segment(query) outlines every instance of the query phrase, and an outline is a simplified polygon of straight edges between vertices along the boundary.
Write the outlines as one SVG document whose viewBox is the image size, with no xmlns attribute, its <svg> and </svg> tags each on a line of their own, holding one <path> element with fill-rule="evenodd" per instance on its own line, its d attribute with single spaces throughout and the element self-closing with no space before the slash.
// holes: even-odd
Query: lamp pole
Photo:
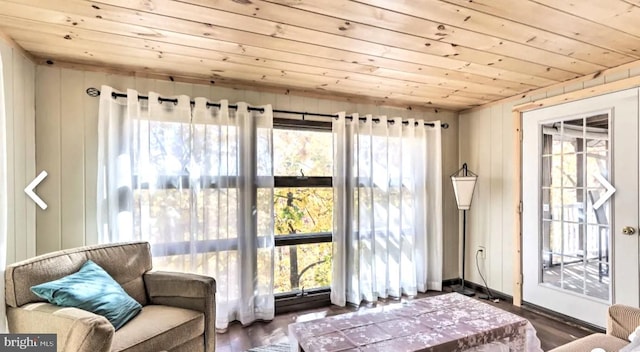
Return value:
<svg viewBox="0 0 640 352">
<path fill-rule="evenodd" d="M 466 246 L 466 216 L 467 210 L 463 210 L 463 230 L 462 253 L 462 280 L 460 289 L 456 292 L 469 296 L 474 296 L 475 292 L 471 290 L 465 289 L 465 268 Z"/>
<path fill-rule="evenodd" d="M 469 296 L 475 295 L 475 291 L 465 288 L 465 275 L 466 253 L 466 233 L 467 211 L 470 207 L 474 189 L 477 178 L 477 175 L 469 171 L 465 162 L 461 169 L 451 176 L 456 197 L 456 201 L 460 210 L 463 210 L 463 225 L 462 230 L 463 234 L 462 239 L 462 273 L 461 284 L 459 288 L 454 291 Z"/>
</svg>

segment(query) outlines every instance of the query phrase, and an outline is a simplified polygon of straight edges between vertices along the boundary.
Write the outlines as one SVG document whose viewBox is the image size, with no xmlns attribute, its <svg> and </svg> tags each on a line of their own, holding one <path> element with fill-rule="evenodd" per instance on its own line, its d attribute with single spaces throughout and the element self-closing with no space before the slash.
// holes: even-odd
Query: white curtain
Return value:
<svg viewBox="0 0 640 352">
<path fill-rule="evenodd" d="M 422 120 L 366 116 L 361 120 L 357 114 L 353 114 L 353 120 L 347 120 L 344 113 L 339 113 L 338 119 L 333 121 L 334 151 L 334 171 L 333 175 L 334 197 L 332 280 L 331 300 L 334 304 L 343 305 L 347 302 L 358 304 L 362 301 L 372 301 L 390 296 L 415 295 L 428 289 L 441 290 L 443 241 L 442 236 L 442 201 L 441 130 L 439 121 L 434 122 L 434 127 L 425 126 Z"/>
<path fill-rule="evenodd" d="M 238 320 L 244 325 L 258 319 L 271 320 L 274 314 L 273 279 L 274 238 L 273 227 L 273 191 L 272 110 L 270 105 L 261 107 L 261 112 L 251 108 L 245 103 L 237 103 L 237 109 L 231 109 L 227 100 L 218 101 L 219 106 L 208 106 L 206 98 L 196 98 L 193 106 L 187 96 L 172 97 L 175 101 L 160 101 L 158 94 L 151 92 L 148 100 L 139 100 L 137 91 L 127 90 L 127 99 L 112 99 L 110 87 L 103 86 L 101 90 L 99 143 L 98 212 L 101 242 L 148 240 L 152 245 L 154 268 L 198 273 L 215 277 L 217 284 L 217 312 L 216 329 L 226 329 L 230 321 Z"/>
<path fill-rule="evenodd" d="M 4 94 L 3 64 L 1 55 L 0 54 L 0 274 L 2 275 L 0 281 L 0 302 L 5 302 L 4 274 L 6 266 L 7 255 L 6 254 L 7 232 L 8 221 L 7 216 L 8 202 L 7 198 L 8 190 L 7 178 L 8 180 L 6 133 L 6 108 Z M 7 329 L 5 305 L 0 304 L 0 333 L 6 333 Z"/>
<path fill-rule="evenodd" d="M 125 104 L 112 98 L 113 88 L 103 85 L 99 105 L 98 132 L 97 197 L 97 213 L 98 235 L 100 243 L 107 243 L 133 240 L 133 177 L 132 173 L 133 155 L 133 135 L 132 131 L 135 119 L 141 118 L 140 106 L 137 101 L 137 92 L 132 90 L 128 91 L 129 97 Z"/>
</svg>

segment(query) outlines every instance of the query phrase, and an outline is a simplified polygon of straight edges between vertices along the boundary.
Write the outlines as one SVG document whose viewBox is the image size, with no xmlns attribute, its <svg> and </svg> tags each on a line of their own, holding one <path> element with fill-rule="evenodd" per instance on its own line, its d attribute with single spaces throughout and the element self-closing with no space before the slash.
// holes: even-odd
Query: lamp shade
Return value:
<svg viewBox="0 0 640 352">
<path fill-rule="evenodd" d="M 469 170 L 466 163 L 464 163 L 461 169 L 454 173 L 451 177 L 452 182 L 459 211 L 460 210 L 469 210 L 471 204 L 474 190 L 477 179 L 477 175 Z"/>
<path fill-rule="evenodd" d="M 459 210 L 466 210 L 470 209 L 471 204 L 474 190 L 477 179 L 476 175 L 471 176 L 451 176 L 452 181 L 457 204 Z"/>
</svg>

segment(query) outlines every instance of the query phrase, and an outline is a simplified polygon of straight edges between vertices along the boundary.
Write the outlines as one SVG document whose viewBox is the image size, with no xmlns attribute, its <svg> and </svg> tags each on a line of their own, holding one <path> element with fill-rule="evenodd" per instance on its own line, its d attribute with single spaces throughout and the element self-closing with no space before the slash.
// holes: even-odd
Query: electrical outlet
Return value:
<svg viewBox="0 0 640 352">
<path fill-rule="evenodd" d="M 479 255 L 481 259 L 486 259 L 486 248 L 483 246 L 478 246 L 478 247 L 477 251 L 481 253 Z"/>
</svg>

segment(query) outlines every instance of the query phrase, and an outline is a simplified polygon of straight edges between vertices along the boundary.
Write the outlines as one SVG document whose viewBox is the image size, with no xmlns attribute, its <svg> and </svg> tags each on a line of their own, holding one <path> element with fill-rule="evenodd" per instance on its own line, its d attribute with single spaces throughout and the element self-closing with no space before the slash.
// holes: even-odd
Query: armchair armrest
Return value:
<svg viewBox="0 0 640 352">
<path fill-rule="evenodd" d="M 113 325 L 104 317 L 81 309 L 68 307 L 61 307 L 46 303 L 32 303 L 17 307 L 7 307 L 7 319 L 10 333 L 51 333 L 57 335 L 58 351 L 71 352 L 110 352 L 115 331 Z"/>
<path fill-rule="evenodd" d="M 149 300 L 151 304 L 164 305 L 190 309 L 197 311 L 203 312 L 205 317 L 205 334 L 206 352 L 214 352 L 215 346 L 216 330 L 215 332 L 216 309 L 215 302 L 216 284 L 215 280 L 211 277 L 201 275 L 175 272 L 156 271 L 144 273 L 143 277 Z"/>
<path fill-rule="evenodd" d="M 620 304 L 614 304 L 608 308 L 607 325 L 607 334 L 617 337 L 621 339 L 627 340 L 630 333 L 634 331 L 640 324 L 640 309 L 633 307 Z"/>
</svg>

